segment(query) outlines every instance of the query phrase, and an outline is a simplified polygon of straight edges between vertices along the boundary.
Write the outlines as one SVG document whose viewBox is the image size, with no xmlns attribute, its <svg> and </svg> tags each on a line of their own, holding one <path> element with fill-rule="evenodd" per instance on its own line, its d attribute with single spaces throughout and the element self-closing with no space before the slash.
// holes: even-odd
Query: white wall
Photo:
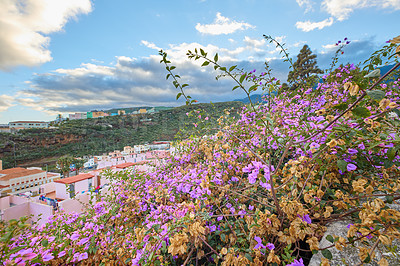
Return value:
<svg viewBox="0 0 400 266">
<path fill-rule="evenodd" d="M 40 186 L 41 189 L 43 189 L 43 191 L 41 191 L 41 194 L 44 194 L 52 192 L 56 190 L 56 186 L 55 184 L 57 183 L 53 182 L 51 182 Z"/>
<path fill-rule="evenodd" d="M 12 196 L 5 196 L 7 197 L 0 198 L 0 210 L 2 210 L 6 209 L 10 207 L 10 197 Z"/>
<path fill-rule="evenodd" d="M 68 199 L 69 197 L 69 193 L 67 192 L 67 188 L 65 184 L 61 183 L 59 183 L 55 182 L 56 196 L 56 198 L 64 199 Z"/>
</svg>

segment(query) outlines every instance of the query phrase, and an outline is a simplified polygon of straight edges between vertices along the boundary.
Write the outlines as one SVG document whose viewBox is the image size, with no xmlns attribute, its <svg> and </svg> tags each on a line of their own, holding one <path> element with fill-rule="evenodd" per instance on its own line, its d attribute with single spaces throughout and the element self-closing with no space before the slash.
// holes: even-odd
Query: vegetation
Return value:
<svg viewBox="0 0 400 266">
<path fill-rule="evenodd" d="M 300 52 L 297 56 L 297 60 L 293 63 L 293 70 L 290 71 L 287 78 L 288 82 L 292 84 L 292 89 L 296 89 L 299 81 L 305 82 L 309 82 L 309 84 L 315 83 L 316 74 L 321 74 L 324 72 L 317 67 L 317 61 L 316 59 L 317 55 L 313 54 L 308 45 L 304 45 Z"/>
<path fill-rule="evenodd" d="M 241 89 L 248 95 L 257 89 L 269 92 L 264 104 L 256 106 L 251 102 L 241 110 L 238 117 L 227 111 L 221 116 L 213 118 L 203 111 L 195 109 L 178 80 L 174 80 L 193 110 L 187 115 L 196 120 L 190 135 L 178 144 L 179 153 L 169 159 L 165 166 L 151 173 L 130 173 L 108 174 L 115 182 L 110 189 L 111 195 L 101 194 L 93 198 L 94 207 L 79 215 L 59 212 L 44 226 L 39 228 L 27 227 L 25 220 L 15 221 L 0 227 L 3 243 L 0 247 L 0 256 L 5 263 L 81 264 L 186 265 L 192 264 L 245 265 L 305 265 L 311 253 L 322 252 L 322 265 L 328 265 L 332 255 L 327 248 L 319 250 L 319 242 L 330 220 L 351 219 L 346 237 L 330 235 L 326 238 L 339 250 L 358 242 L 360 264 L 374 261 L 381 265 L 388 265 L 387 254 L 382 254 L 377 262 L 378 245 L 390 246 L 393 240 L 400 238 L 400 212 L 389 205 L 400 198 L 399 118 L 393 118 L 393 113 L 399 114 L 400 80 L 382 84 L 388 73 L 373 82 L 363 76 L 367 73 L 352 65 L 343 66 L 324 76 L 324 82 L 314 90 L 301 80 L 296 91 L 271 92 L 280 90 L 280 82 L 269 77 L 267 69 L 259 74 L 237 70 L 236 66 L 224 67 L 218 63 L 218 54 L 209 58 L 205 51 L 197 49 L 186 54 L 193 60 L 202 60 L 203 67 L 208 65 L 232 78 L 238 84 L 232 89 Z M 381 59 L 395 64 L 390 73 L 400 68 L 400 62 L 394 56 L 399 40 L 386 45 L 387 54 L 379 54 Z M 169 74 L 174 70 L 165 53 L 161 52 Z"/>
<path fill-rule="evenodd" d="M 200 104 L 192 106 L 184 106 L 149 114 L 116 116 L 92 119 L 76 120 L 66 121 L 62 123 L 55 129 L 37 129 L 21 130 L 16 134 L 0 133 L 0 156 L 3 161 L 3 168 L 9 168 L 14 167 L 14 158 L 17 166 L 45 158 L 51 158 L 52 161 L 46 164 L 55 164 L 59 157 L 66 156 L 80 157 L 86 155 L 94 155 L 121 149 L 125 146 L 150 142 L 157 140 L 173 140 L 180 128 L 190 125 L 191 119 L 187 117 L 186 113 L 195 108 L 202 109 L 208 112 L 212 116 L 219 116 L 225 108 L 238 108 L 243 105 L 239 102 L 222 102 L 224 103 L 206 104 Z"/>
</svg>

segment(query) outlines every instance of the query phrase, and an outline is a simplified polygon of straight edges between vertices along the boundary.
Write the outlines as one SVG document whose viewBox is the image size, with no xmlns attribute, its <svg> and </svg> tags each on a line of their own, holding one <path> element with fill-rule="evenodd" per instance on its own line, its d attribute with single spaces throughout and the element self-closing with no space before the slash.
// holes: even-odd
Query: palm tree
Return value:
<svg viewBox="0 0 400 266">
<path fill-rule="evenodd" d="M 70 166 L 73 162 L 74 159 L 69 155 L 66 155 L 61 157 L 57 160 L 58 170 L 59 168 L 64 176 L 64 177 L 68 177 L 69 175 L 70 170 Z"/>
</svg>

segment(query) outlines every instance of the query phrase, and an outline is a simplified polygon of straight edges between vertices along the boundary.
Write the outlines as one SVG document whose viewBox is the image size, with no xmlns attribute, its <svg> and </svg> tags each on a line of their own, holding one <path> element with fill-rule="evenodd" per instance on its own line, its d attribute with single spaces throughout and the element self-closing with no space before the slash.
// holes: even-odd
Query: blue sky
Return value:
<svg viewBox="0 0 400 266">
<path fill-rule="evenodd" d="M 263 34 L 270 35 L 285 44 L 291 56 L 295 57 L 304 44 L 308 44 L 317 57 L 320 68 L 327 68 L 336 48 L 334 43 L 347 37 L 351 42 L 344 50 L 342 62 L 358 63 L 367 59 L 372 52 L 384 45 L 386 41 L 398 35 L 398 25 L 400 17 L 400 0 L 326 0 L 322 1 L 308 0 L 259 1 L 253 0 L 174 0 L 168 1 L 96 0 L 2 0 L 0 4 L 0 123 L 21 120 L 36 120 L 45 121 L 54 120 L 59 112 L 65 116 L 69 113 L 133 106 L 177 106 L 185 103 L 174 99 L 177 93 L 171 82 L 165 80 L 166 73 L 157 51 L 162 48 L 168 53 L 184 83 L 189 83 L 188 94 L 201 102 L 222 101 L 245 97 L 241 91 L 231 92 L 232 84 L 229 80 L 215 80 L 216 73 L 210 68 L 202 68 L 185 56 L 188 49 L 201 48 L 212 54 L 218 51 L 221 63 L 227 66 L 237 64 L 247 70 L 257 69 L 261 73 L 265 61 L 269 62 L 275 76 L 283 80 L 287 77 L 288 65 L 282 61 L 278 51 L 263 38 Z"/>
</svg>

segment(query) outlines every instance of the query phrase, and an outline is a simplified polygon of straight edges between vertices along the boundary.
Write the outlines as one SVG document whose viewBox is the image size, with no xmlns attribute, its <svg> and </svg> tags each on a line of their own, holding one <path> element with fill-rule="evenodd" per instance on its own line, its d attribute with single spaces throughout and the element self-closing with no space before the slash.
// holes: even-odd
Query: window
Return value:
<svg viewBox="0 0 400 266">
<path fill-rule="evenodd" d="M 69 185 L 70 198 L 73 198 L 75 195 L 75 183 Z"/>
<path fill-rule="evenodd" d="M 92 178 L 89 178 L 88 181 L 88 189 L 91 189 L 92 185 Z"/>
</svg>

